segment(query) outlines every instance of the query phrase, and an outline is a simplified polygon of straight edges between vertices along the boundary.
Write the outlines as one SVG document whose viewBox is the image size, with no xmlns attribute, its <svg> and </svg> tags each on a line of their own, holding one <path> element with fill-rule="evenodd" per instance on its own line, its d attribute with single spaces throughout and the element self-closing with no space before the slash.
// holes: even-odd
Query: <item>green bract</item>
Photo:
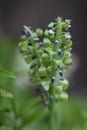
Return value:
<svg viewBox="0 0 87 130">
<path fill-rule="evenodd" d="M 66 19 L 65 21 L 61 19 L 63 18 L 58 17 L 54 22 L 49 23 L 47 27 L 44 31 L 41 29 L 37 28 L 36 31 L 35 31 L 30 28 L 26 26 L 24 26 L 23 34 L 20 39 L 19 47 L 21 55 L 22 55 L 26 63 L 29 64 L 30 68 L 29 74 L 29 78 L 32 82 L 33 80 L 35 84 L 38 83 L 39 85 L 40 90 L 43 90 L 43 92 L 48 103 L 49 105 L 50 103 L 49 99 L 51 100 L 52 96 L 54 99 L 53 101 L 58 101 L 65 100 L 69 97 L 68 96 L 64 91 L 68 88 L 69 84 L 67 80 L 64 77 L 64 73 L 66 69 L 72 62 L 71 55 L 70 51 L 71 51 L 72 44 L 70 32 L 68 31 L 71 26 L 70 24 L 70 20 Z"/>
</svg>

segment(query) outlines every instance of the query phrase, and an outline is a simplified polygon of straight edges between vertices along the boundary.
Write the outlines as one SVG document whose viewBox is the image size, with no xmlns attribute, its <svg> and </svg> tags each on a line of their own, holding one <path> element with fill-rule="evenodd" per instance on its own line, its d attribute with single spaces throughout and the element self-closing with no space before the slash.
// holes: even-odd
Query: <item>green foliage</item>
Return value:
<svg viewBox="0 0 87 130">
<path fill-rule="evenodd" d="M 16 75 L 15 74 L 4 69 L 0 68 L 0 77 L 12 78 L 16 78 Z"/>
<path fill-rule="evenodd" d="M 13 98 L 13 95 L 11 93 L 4 90 L 0 89 L 0 96 L 4 97 Z"/>
<path fill-rule="evenodd" d="M 0 67 L 0 80 L 2 80 L 2 78 L 12 78 L 12 79 L 16 78 L 16 75 L 13 73 Z M 0 59 L 1 63 L 0 64 L 1 66 L 4 65 L 4 61 L 3 63 L 4 59 L 5 58 L 7 57 L 3 57 L 6 55 L 8 57 L 6 49 L 7 51 L 7 47 L 9 50 L 10 48 L 8 43 L 8 48 L 7 46 L 6 48 L 7 44 L 6 46 L 4 46 L 5 44 L 3 39 L 2 41 L 1 50 L 0 51 L 1 55 L 0 56 L 2 56 Z M 4 90 L 0 88 L 0 97 L 6 97 L 13 98 L 13 95 L 11 93 Z M 8 40 L 7 38 L 7 43 L 9 41 L 10 42 L 9 38 Z M 6 52 L 4 54 L 3 56 L 4 49 Z M 9 51 L 10 53 L 10 50 Z M 8 62 L 7 61 L 7 63 L 8 63 Z M 1 87 L 1 86 L 0 85 L 0 87 Z"/>
</svg>

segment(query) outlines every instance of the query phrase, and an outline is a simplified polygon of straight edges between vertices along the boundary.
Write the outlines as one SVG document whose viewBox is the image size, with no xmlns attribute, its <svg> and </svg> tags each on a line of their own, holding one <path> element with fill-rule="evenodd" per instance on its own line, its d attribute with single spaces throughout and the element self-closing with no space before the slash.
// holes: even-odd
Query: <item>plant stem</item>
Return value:
<svg viewBox="0 0 87 130">
<path fill-rule="evenodd" d="M 59 44 L 58 43 L 58 48 L 59 48 L 61 44 L 61 40 L 62 28 L 62 19 L 59 17 L 57 21 L 56 32 L 56 34 L 55 39 L 58 40 Z"/>
<path fill-rule="evenodd" d="M 56 106 L 55 102 L 54 98 L 55 99 L 54 95 L 55 97 L 55 91 L 54 90 L 55 84 L 53 83 L 51 83 L 50 88 L 49 92 L 50 90 L 50 97 L 52 94 L 53 98 L 53 100 L 51 103 L 50 101 L 49 108 L 50 113 L 48 114 L 50 114 L 49 119 L 49 130 L 59 130 L 57 129 L 58 127 L 57 128 L 58 121 L 57 123 L 58 116 L 58 112 L 55 111 L 55 104 Z M 61 40 L 62 26 L 62 19 L 60 18 L 58 18 L 57 21 L 56 34 L 55 39 L 58 40 L 59 43 L 57 47 L 54 47 L 54 51 L 58 51 L 56 50 L 59 49 L 61 44 Z M 56 71 L 54 67 L 54 64 L 53 67 L 52 76 L 56 76 Z M 58 57 L 53 57 L 56 59 L 58 59 Z"/>
<path fill-rule="evenodd" d="M 55 122 L 55 112 L 54 107 L 55 109 L 54 105 L 55 105 L 54 99 L 52 100 L 54 101 L 50 102 L 49 108 L 50 112 L 49 115 L 50 113 L 49 120 L 49 130 L 56 130 L 55 127 L 56 127 Z M 51 96 L 52 94 L 54 98 L 54 91 L 53 88 L 54 90 L 54 85 L 51 84 L 50 89 Z"/>
</svg>

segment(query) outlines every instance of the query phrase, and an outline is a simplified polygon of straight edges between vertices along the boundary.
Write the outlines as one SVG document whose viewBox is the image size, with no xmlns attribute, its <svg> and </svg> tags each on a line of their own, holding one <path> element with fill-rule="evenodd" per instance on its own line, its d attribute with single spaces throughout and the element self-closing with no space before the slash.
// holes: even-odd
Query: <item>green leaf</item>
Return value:
<svg viewBox="0 0 87 130">
<path fill-rule="evenodd" d="M 56 86 L 55 85 L 55 89 L 57 93 L 61 93 L 62 91 L 62 86 L 60 85 Z"/>
<path fill-rule="evenodd" d="M 21 51 L 26 52 L 28 49 L 28 44 L 25 40 L 25 42 L 21 42 L 19 43 L 20 51 L 23 52 Z"/>
<path fill-rule="evenodd" d="M 45 50 L 52 58 L 52 56 L 56 56 L 57 54 L 55 51 L 51 51 L 51 49 L 47 48 Z"/>
<path fill-rule="evenodd" d="M 43 34 L 43 30 L 38 28 L 36 29 L 36 33 L 39 37 L 40 36 Z"/>
<path fill-rule="evenodd" d="M 32 59 L 32 55 L 28 55 L 28 56 L 23 57 L 26 63 L 29 64 L 30 64 Z"/>
<path fill-rule="evenodd" d="M 43 67 L 40 67 L 38 71 L 39 72 L 39 76 L 45 76 L 46 74 L 46 69 L 43 65 Z"/>
<path fill-rule="evenodd" d="M 48 27 L 53 27 L 54 23 L 55 22 L 50 22 L 52 23 L 49 23 Z"/>
<path fill-rule="evenodd" d="M 47 53 L 43 53 L 42 56 L 43 61 L 44 60 L 49 58 L 49 55 Z"/>
<path fill-rule="evenodd" d="M 13 95 L 11 93 L 4 90 L 0 89 L 0 96 L 4 97 L 13 98 Z"/>
<path fill-rule="evenodd" d="M 62 65 L 62 60 L 59 60 L 53 59 L 53 64 L 56 68 L 58 65 Z"/>
<path fill-rule="evenodd" d="M 68 57 L 64 57 L 63 63 L 66 65 L 71 65 L 72 64 L 72 60 L 71 57 L 67 56 Z"/>
<path fill-rule="evenodd" d="M 43 107 L 36 107 L 32 109 L 27 117 L 24 118 L 22 122 L 17 128 L 17 130 L 21 130 L 28 125 L 34 121 L 41 116 L 43 116 L 44 113 L 45 115 L 44 110 L 43 108 L 45 107 L 41 108 Z"/>
<path fill-rule="evenodd" d="M 0 68 L 0 77 L 12 78 L 16 78 L 16 75 L 15 74 L 4 69 Z"/>
<path fill-rule="evenodd" d="M 72 45 L 72 41 L 70 40 L 66 40 L 64 43 L 66 47 L 66 48 L 70 48 Z"/>
<path fill-rule="evenodd" d="M 69 84 L 69 83 L 65 78 L 64 80 L 60 80 L 59 83 L 60 86 L 62 86 L 62 89 L 65 90 L 68 88 Z"/>
<path fill-rule="evenodd" d="M 45 36 L 49 37 L 48 30 L 46 29 L 44 33 L 45 35 Z"/>
<path fill-rule="evenodd" d="M 33 98 L 25 103 L 25 104 L 22 105 L 17 114 L 17 118 L 18 117 L 22 114 L 26 112 L 26 110 L 31 110 L 32 107 L 39 101 L 39 97 L 35 97 Z"/>
<path fill-rule="evenodd" d="M 45 90 L 48 91 L 50 86 L 50 81 L 49 80 L 47 81 L 41 81 L 41 85 L 44 86 L 45 86 Z"/>
<path fill-rule="evenodd" d="M 61 101 L 67 101 L 68 99 L 68 94 L 65 92 L 63 92 L 59 95 L 58 100 Z"/>
<path fill-rule="evenodd" d="M 22 35 L 20 39 L 21 42 L 25 42 L 27 40 L 26 37 L 27 36 Z"/>
<path fill-rule="evenodd" d="M 44 44 L 51 44 L 51 42 L 48 38 L 44 38 L 43 41 Z"/>
</svg>

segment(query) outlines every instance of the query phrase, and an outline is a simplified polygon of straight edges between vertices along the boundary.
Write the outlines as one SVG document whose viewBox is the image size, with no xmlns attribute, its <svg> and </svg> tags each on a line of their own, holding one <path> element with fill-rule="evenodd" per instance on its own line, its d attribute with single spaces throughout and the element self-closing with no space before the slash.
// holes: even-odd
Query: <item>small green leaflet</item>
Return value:
<svg viewBox="0 0 87 130">
<path fill-rule="evenodd" d="M 15 74 L 4 69 L 0 68 L 0 77 L 11 78 L 16 78 L 16 75 Z"/>
</svg>

